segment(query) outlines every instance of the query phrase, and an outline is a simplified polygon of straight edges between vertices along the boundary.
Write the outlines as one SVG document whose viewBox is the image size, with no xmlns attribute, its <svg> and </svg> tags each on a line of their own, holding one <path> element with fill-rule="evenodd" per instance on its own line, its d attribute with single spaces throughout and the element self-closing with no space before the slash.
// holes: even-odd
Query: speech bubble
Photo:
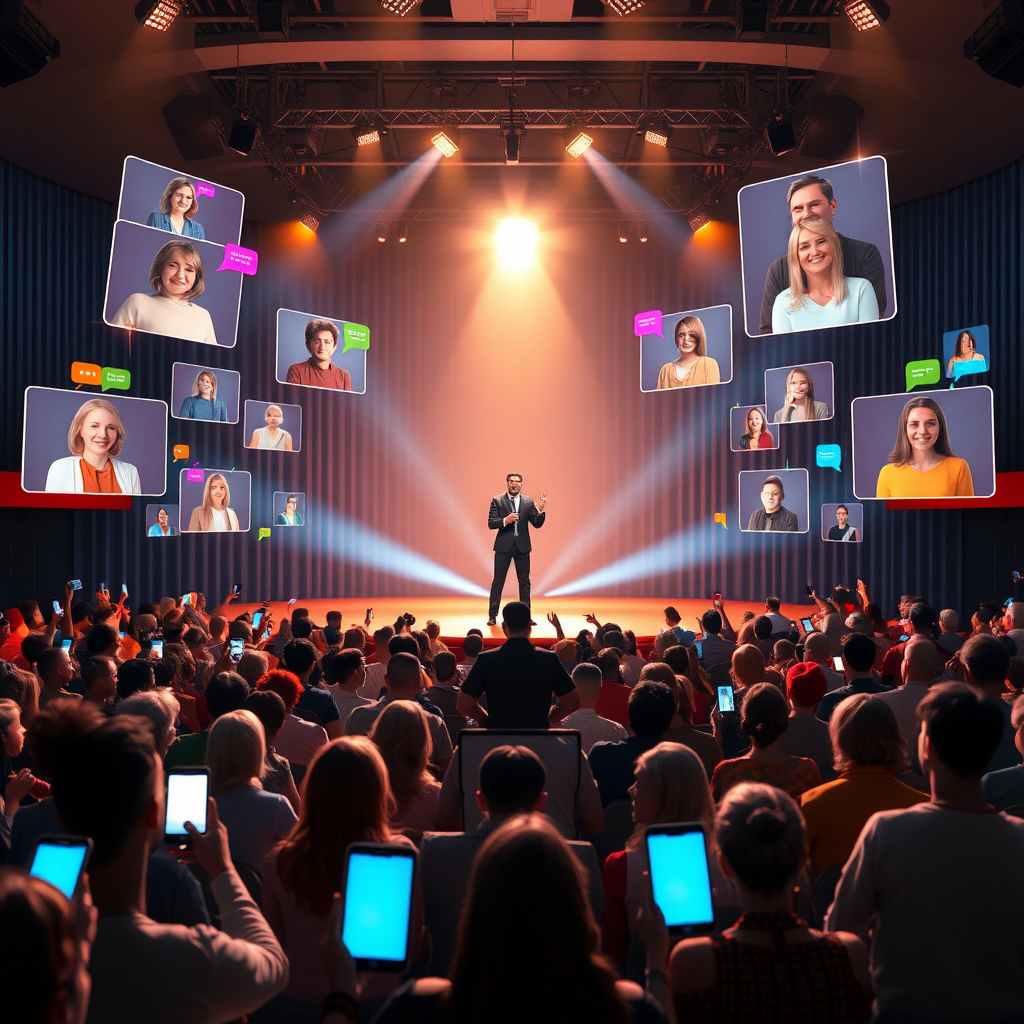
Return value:
<svg viewBox="0 0 1024 1024">
<path fill-rule="evenodd" d="M 726 513 L 720 512 L 716 512 L 713 516 L 713 521 L 715 524 L 719 524 L 723 526 L 723 528 L 728 529 L 726 519 Z"/>
<path fill-rule="evenodd" d="M 97 364 L 76 361 L 71 364 L 71 381 L 77 384 L 99 384 L 101 379 L 102 372 L 102 368 Z"/>
<path fill-rule="evenodd" d="M 370 332 L 368 327 L 363 325 L 348 322 L 344 322 L 343 327 L 344 345 L 343 350 L 343 354 L 350 349 L 357 349 L 368 350 L 370 346 Z"/>
<path fill-rule="evenodd" d="M 257 538 L 258 542 L 263 539 L 271 537 L 271 532 L 270 528 L 266 527 L 259 527 L 258 530 L 258 536 Z"/>
<path fill-rule="evenodd" d="M 639 337 L 645 335 L 656 335 L 663 338 L 663 319 L 661 310 L 655 310 L 639 313 L 634 316 L 634 334 Z"/>
<path fill-rule="evenodd" d="M 175 445 L 173 448 L 174 461 L 189 459 L 190 451 L 190 445 Z"/>
<path fill-rule="evenodd" d="M 217 271 L 232 270 L 251 276 L 256 274 L 258 266 L 258 255 L 256 251 L 229 243 L 225 247 L 224 259 L 221 265 L 216 268 Z"/>
<path fill-rule="evenodd" d="M 940 361 L 934 359 L 907 362 L 905 367 L 906 383 L 906 391 L 908 392 L 916 386 L 933 384 L 939 381 L 941 373 Z"/>
<path fill-rule="evenodd" d="M 203 197 L 203 196 L 214 197 L 216 192 L 215 186 L 209 183 L 197 182 L 195 188 L 195 194 L 196 198 Z"/>
<path fill-rule="evenodd" d="M 186 470 L 186 479 L 188 482 L 203 483 L 205 478 L 203 469 L 198 469 L 190 468 Z"/>
<path fill-rule="evenodd" d="M 124 369 L 109 367 L 102 367 L 101 390 L 105 392 L 111 389 L 124 390 L 130 389 L 131 383 L 131 375 L 130 371 Z"/>
<path fill-rule="evenodd" d="M 964 376 L 986 372 L 988 368 L 986 361 L 962 361 L 953 364 L 953 371 L 954 379 L 957 380 Z"/>
<path fill-rule="evenodd" d="M 819 444 L 816 449 L 816 463 L 819 467 L 832 468 L 837 472 L 841 472 L 842 453 L 840 445 L 836 444 Z"/>
</svg>

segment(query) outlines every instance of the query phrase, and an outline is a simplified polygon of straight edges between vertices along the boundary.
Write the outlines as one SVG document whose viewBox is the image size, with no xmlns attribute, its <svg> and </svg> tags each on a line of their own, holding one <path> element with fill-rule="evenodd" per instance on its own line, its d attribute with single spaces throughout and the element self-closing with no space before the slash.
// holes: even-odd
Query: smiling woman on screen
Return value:
<svg viewBox="0 0 1024 1024">
<path fill-rule="evenodd" d="M 702 322 L 697 316 L 684 316 L 675 324 L 674 337 L 679 354 L 678 359 L 663 366 L 658 375 L 657 390 L 720 383 L 720 370 L 717 361 L 706 354 L 707 348 L 706 332 Z"/>
<path fill-rule="evenodd" d="M 118 412 L 111 403 L 103 399 L 91 399 L 83 404 L 76 413 L 69 428 L 67 442 L 71 456 L 54 461 L 48 470 L 45 488 L 46 492 L 128 494 L 142 494 L 142 489 L 139 474 L 135 466 L 116 458 L 120 453 L 127 436 Z"/>
<path fill-rule="evenodd" d="M 185 177 L 175 177 L 167 186 L 159 202 L 159 212 L 151 212 L 147 219 L 147 225 L 166 231 L 172 231 L 185 237 L 206 239 L 203 225 L 194 220 L 198 207 L 193 183 Z"/>
<path fill-rule="evenodd" d="M 785 423 L 831 418 L 828 404 L 815 400 L 814 383 L 810 372 L 802 367 L 794 367 L 786 376 L 786 395 L 783 408 L 775 413 L 774 422 Z"/>
<path fill-rule="evenodd" d="M 240 529 L 237 514 L 229 507 L 230 493 L 226 477 L 218 472 L 206 477 L 202 506 L 192 509 L 188 532 L 219 532 L 236 531 Z"/>
<path fill-rule="evenodd" d="M 889 463 L 880 470 L 877 483 L 877 498 L 973 497 L 975 492 L 970 468 L 966 460 L 956 457 L 951 449 L 945 417 L 939 404 L 930 398 L 912 398 L 904 407 L 899 418 L 894 449 L 889 455 Z"/>
<path fill-rule="evenodd" d="M 133 293 L 124 301 L 111 320 L 112 324 L 175 338 L 209 344 L 217 344 L 213 322 L 209 311 L 191 301 L 200 297 L 205 289 L 205 270 L 199 250 L 191 244 L 172 241 L 162 246 L 153 259 L 148 279 L 156 294 Z"/>
</svg>

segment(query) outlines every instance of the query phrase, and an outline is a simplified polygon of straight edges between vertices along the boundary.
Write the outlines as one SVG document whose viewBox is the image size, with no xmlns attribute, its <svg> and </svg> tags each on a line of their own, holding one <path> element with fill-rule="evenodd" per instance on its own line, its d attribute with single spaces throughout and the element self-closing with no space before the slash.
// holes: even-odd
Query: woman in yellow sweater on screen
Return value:
<svg viewBox="0 0 1024 1024">
<path fill-rule="evenodd" d="M 913 398 L 903 407 L 898 424 L 895 447 L 889 456 L 889 464 L 881 469 L 877 483 L 877 498 L 889 498 L 974 497 L 972 474 L 968 463 L 952 453 L 944 414 L 938 403 L 929 398 Z"/>
</svg>

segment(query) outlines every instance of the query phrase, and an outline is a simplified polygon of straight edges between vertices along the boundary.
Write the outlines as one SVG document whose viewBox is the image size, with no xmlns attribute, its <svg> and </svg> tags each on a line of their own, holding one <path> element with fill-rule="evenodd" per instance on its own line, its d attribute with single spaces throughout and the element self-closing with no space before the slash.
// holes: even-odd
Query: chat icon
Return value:
<svg viewBox="0 0 1024 1024">
<path fill-rule="evenodd" d="M 188 460 L 190 453 L 190 445 L 175 445 L 173 448 L 174 461 L 183 460 Z"/>
<path fill-rule="evenodd" d="M 637 313 L 634 317 L 634 336 L 653 335 L 663 338 L 663 318 L 660 310 Z"/>
<path fill-rule="evenodd" d="M 109 367 L 102 367 L 101 390 L 105 392 L 111 389 L 126 390 L 130 389 L 131 383 L 131 375 L 130 371 L 124 369 Z"/>
<path fill-rule="evenodd" d="M 910 361 L 905 366 L 906 384 L 906 391 L 910 392 L 915 386 L 935 384 L 939 381 L 941 373 L 941 366 L 937 359 Z"/>
<path fill-rule="evenodd" d="M 343 322 L 343 338 L 344 342 L 343 353 L 351 349 L 357 349 L 368 350 L 370 346 L 370 332 L 367 326 L 354 323 Z"/>
<path fill-rule="evenodd" d="M 832 468 L 837 472 L 841 472 L 842 453 L 840 445 L 836 444 L 819 444 L 816 449 L 816 463 L 819 467 Z"/>
<path fill-rule="evenodd" d="M 101 379 L 102 369 L 98 364 L 74 361 L 71 367 L 71 381 L 77 384 L 99 384 Z"/>
<path fill-rule="evenodd" d="M 988 369 L 987 362 L 981 360 L 976 361 L 961 361 L 953 364 L 953 375 L 955 380 L 959 380 L 963 376 L 986 372 Z"/>
<path fill-rule="evenodd" d="M 271 532 L 270 528 L 266 527 L 259 527 L 258 530 L 258 534 L 257 541 L 259 542 L 263 539 L 271 537 Z"/>
<path fill-rule="evenodd" d="M 726 519 L 726 513 L 722 512 L 716 512 L 713 516 L 713 521 L 715 524 L 719 524 L 723 526 L 723 528 L 728 529 Z"/>
<path fill-rule="evenodd" d="M 258 255 L 256 251 L 232 244 L 227 244 L 225 248 L 224 261 L 215 269 L 218 271 L 231 270 L 251 276 L 256 274 L 258 266 Z"/>
<path fill-rule="evenodd" d="M 188 482 L 199 483 L 203 483 L 205 478 L 203 469 L 198 469 L 190 468 L 186 470 L 186 479 Z"/>
<path fill-rule="evenodd" d="M 197 182 L 195 186 L 195 194 L 196 198 L 203 197 L 214 197 L 216 192 L 215 186 L 211 184 L 202 182 Z"/>
</svg>

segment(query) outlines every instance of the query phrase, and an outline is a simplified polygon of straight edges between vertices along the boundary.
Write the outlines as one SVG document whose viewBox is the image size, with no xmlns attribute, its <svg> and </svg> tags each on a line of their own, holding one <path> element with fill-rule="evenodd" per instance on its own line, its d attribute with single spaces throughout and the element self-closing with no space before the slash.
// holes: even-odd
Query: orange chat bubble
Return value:
<svg viewBox="0 0 1024 1024">
<path fill-rule="evenodd" d="M 75 361 L 71 365 L 71 381 L 77 384 L 86 384 L 99 385 L 101 381 L 102 368 L 97 364 Z"/>
<path fill-rule="evenodd" d="M 715 512 L 713 518 L 714 523 L 722 525 L 723 527 L 727 529 L 726 514 L 721 512 Z"/>
<path fill-rule="evenodd" d="M 190 449 L 189 445 L 175 445 L 173 448 L 173 452 L 174 460 L 187 460 L 190 455 Z"/>
</svg>

